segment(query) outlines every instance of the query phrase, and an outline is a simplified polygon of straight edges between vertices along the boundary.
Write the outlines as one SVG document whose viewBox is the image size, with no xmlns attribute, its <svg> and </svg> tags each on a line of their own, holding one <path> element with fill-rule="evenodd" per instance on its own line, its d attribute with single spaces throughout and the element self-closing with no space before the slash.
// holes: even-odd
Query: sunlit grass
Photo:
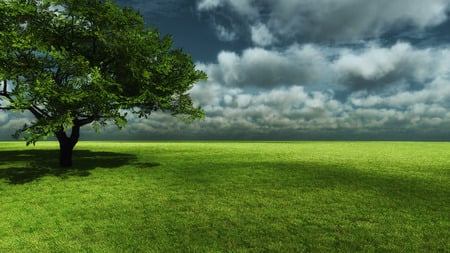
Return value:
<svg viewBox="0 0 450 253">
<path fill-rule="evenodd" d="M 186 142 L 175 143 L 155 142 L 82 142 L 77 146 L 74 157 L 74 168 L 68 171 L 57 169 L 57 143 L 38 143 L 36 147 L 25 147 L 23 143 L 0 143 L 0 252 L 450 252 L 450 143 L 386 142 Z"/>
</svg>

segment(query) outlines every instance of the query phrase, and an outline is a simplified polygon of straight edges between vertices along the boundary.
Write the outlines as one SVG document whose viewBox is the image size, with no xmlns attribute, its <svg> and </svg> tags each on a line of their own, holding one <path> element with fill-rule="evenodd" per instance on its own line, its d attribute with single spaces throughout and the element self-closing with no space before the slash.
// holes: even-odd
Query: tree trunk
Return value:
<svg viewBox="0 0 450 253">
<path fill-rule="evenodd" d="M 75 126 L 72 128 L 72 132 L 70 137 L 68 137 L 64 131 L 63 127 L 57 132 L 55 133 L 57 138 L 59 142 L 60 150 L 59 160 L 61 168 L 67 168 L 72 167 L 72 157 L 73 149 L 78 141 L 79 137 L 79 131 L 80 127 L 79 126 Z"/>
<path fill-rule="evenodd" d="M 72 156 L 74 144 L 73 146 L 68 138 L 64 140 L 59 140 L 60 147 L 60 151 L 59 156 L 60 167 L 65 168 L 73 167 L 72 166 Z"/>
</svg>

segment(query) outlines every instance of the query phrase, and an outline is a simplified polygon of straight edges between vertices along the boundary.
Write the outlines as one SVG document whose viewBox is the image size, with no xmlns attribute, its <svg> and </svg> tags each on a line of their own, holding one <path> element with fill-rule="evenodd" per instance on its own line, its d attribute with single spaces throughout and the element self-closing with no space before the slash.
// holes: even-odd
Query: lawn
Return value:
<svg viewBox="0 0 450 253">
<path fill-rule="evenodd" d="M 74 168 L 67 170 L 58 169 L 57 142 L 42 142 L 33 147 L 25 147 L 24 143 L 0 142 L 0 252 L 450 252 L 450 143 L 404 142 L 82 142 L 77 145 L 74 157 Z"/>
</svg>

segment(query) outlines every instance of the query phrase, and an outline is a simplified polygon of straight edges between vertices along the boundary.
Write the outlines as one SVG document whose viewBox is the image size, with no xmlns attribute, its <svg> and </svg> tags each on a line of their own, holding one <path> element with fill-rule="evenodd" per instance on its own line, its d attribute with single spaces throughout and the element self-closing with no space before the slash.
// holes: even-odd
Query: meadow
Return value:
<svg viewBox="0 0 450 253">
<path fill-rule="evenodd" d="M 58 144 L 54 142 L 42 142 L 33 147 L 26 147 L 22 142 L 0 142 L 0 252 L 450 252 L 450 143 L 432 142 L 82 142 L 77 145 L 74 155 L 74 167 L 68 170 L 58 169 Z"/>
</svg>

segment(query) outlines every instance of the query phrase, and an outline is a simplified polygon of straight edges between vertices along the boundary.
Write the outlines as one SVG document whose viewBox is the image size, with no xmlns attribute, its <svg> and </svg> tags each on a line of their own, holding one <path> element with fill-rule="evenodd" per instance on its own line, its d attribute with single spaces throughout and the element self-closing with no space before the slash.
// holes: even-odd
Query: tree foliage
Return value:
<svg viewBox="0 0 450 253">
<path fill-rule="evenodd" d="M 135 113 L 143 118 L 158 110 L 166 111 L 187 120 L 197 119 L 203 117 L 203 111 L 194 106 L 188 92 L 198 80 L 207 78 L 205 73 L 196 69 L 189 55 L 180 50 L 172 48 L 172 42 L 170 36 L 162 37 L 156 30 L 146 27 L 142 16 L 137 12 L 129 8 L 120 8 L 112 0 L 2 0 L 0 4 L 0 81 L 0 105 L 4 110 L 30 111 L 36 119 L 18 131 L 29 143 L 33 143 L 43 137 L 54 135 L 60 140 L 66 138 L 78 141 L 80 126 L 91 124 L 95 129 L 112 121 L 120 128 L 126 124 L 126 113 Z M 72 135 L 65 134 L 71 127 Z"/>
</svg>

